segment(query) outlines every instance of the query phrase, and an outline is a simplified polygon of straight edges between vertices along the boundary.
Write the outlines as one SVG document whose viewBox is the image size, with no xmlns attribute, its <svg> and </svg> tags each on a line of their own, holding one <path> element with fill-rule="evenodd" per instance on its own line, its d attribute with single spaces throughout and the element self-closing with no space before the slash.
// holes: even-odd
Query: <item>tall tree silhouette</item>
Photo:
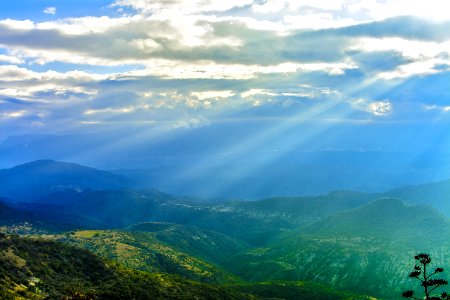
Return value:
<svg viewBox="0 0 450 300">
<path fill-rule="evenodd" d="M 445 270 L 440 267 L 436 268 L 433 272 L 428 269 L 431 261 L 429 254 L 422 253 L 415 256 L 415 260 L 419 261 L 414 267 L 413 271 L 409 275 L 410 278 L 414 278 L 420 281 L 422 287 L 423 287 L 425 298 L 418 298 L 414 296 L 414 291 L 412 290 L 403 291 L 402 296 L 406 298 L 431 300 L 450 300 L 450 295 L 443 291 L 440 295 L 434 295 L 431 293 L 441 286 L 449 283 L 443 279 L 433 278 L 436 274 L 441 273 Z"/>
</svg>

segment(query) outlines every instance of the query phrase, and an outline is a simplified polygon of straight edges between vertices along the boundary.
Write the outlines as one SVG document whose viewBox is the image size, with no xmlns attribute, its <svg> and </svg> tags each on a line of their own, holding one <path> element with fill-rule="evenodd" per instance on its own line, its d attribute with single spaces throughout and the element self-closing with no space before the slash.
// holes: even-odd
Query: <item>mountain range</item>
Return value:
<svg viewBox="0 0 450 300">
<path fill-rule="evenodd" d="M 320 144 L 319 140 L 301 148 L 285 149 L 284 134 L 299 135 L 294 129 L 269 141 L 261 140 L 261 144 L 253 145 L 247 143 L 241 144 L 251 136 L 260 136 L 262 128 L 250 127 L 237 123 L 232 127 L 218 125 L 180 130 L 178 135 L 145 138 L 145 129 L 141 130 L 127 129 L 94 133 L 66 135 L 35 134 L 11 136 L 0 142 L 0 168 L 9 168 L 32 161 L 52 158 L 59 161 L 69 161 L 102 169 L 114 170 L 113 172 L 130 178 L 141 188 L 153 188 L 177 195 L 193 195 L 205 198 L 223 198 L 256 199 L 277 196 L 316 195 L 327 193 L 334 190 L 352 190 L 364 192 L 375 192 L 386 191 L 400 186 L 437 181 L 450 177 L 449 158 L 445 151 L 433 149 L 432 153 L 425 153 L 412 149 L 399 151 L 395 149 L 382 151 L 373 149 L 350 150 L 345 146 L 330 148 Z"/>
<path fill-rule="evenodd" d="M 197 282 L 203 282 L 199 287 L 224 289 L 236 297 L 294 299 L 367 299 L 366 295 L 380 299 L 398 299 L 401 292 L 415 284 L 406 276 L 414 263 L 413 256 L 419 252 L 429 252 L 437 265 L 450 269 L 450 220 L 447 216 L 449 181 L 402 187 L 384 193 L 366 193 L 347 191 L 338 191 L 318 196 L 298 197 L 274 197 L 251 201 L 233 200 L 212 201 L 172 195 L 153 189 L 141 189 L 125 176 L 77 165 L 46 160 L 32 163 L 0 171 L 0 175 L 14 177 L 15 185 L 0 180 L 0 230 L 9 234 L 22 234 L 36 238 L 44 236 L 57 246 L 86 248 L 91 255 L 124 268 L 148 274 L 170 274 L 165 276 L 182 276 L 184 284 L 198 286 Z M 83 288 L 81 293 L 89 293 L 90 289 Z"/>
</svg>

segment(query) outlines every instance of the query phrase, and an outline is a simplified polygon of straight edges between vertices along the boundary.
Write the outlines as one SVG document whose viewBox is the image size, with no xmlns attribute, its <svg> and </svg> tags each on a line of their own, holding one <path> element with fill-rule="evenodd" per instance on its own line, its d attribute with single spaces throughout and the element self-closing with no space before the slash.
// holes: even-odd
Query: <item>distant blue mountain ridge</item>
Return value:
<svg viewBox="0 0 450 300">
<path fill-rule="evenodd" d="M 108 170 L 132 180 L 132 186 L 142 188 L 152 187 L 172 194 L 195 196 L 206 198 L 223 198 L 254 199 L 277 196 L 319 195 L 335 190 L 351 190 L 375 193 L 387 191 L 401 186 L 418 184 L 443 180 L 450 177 L 450 157 L 444 152 L 438 149 L 431 148 L 424 152 L 416 149 L 366 150 L 355 148 L 317 146 L 290 148 L 282 148 L 284 141 L 275 139 L 254 146 L 244 145 L 241 149 L 239 140 L 247 140 L 249 136 L 256 134 L 255 130 L 243 128 L 232 133 L 215 129 L 199 129 L 183 132 L 178 135 L 150 139 L 137 132 L 111 132 L 57 136 L 53 135 L 34 135 L 12 136 L 0 143 L 0 168 L 9 168 L 32 161 L 50 158 L 57 161 L 68 161 L 104 170 Z M 114 185 L 130 186 L 128 182 Z"/>
</svg>

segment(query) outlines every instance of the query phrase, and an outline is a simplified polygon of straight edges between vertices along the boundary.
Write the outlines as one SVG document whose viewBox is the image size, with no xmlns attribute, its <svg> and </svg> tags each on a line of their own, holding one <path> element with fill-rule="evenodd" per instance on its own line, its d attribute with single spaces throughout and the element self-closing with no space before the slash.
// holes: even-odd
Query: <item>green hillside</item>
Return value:
<svg viewBox="0 0 450 300">
<path fill-rule="evenodd" d="M 229 268 L 245 279 L 253 281 L 270 280 L 309 280 L 329 285 L 337 289 L 348 290 L 359 293 L 365 293 L 389 299 L 398 299 L 401 291 L 411 286 L 412 282 L 407 277 L 409 269 L 413 264 L 412 257 L 418 252 L 427 252 L 431 254 L 435 263 L 449 270 L 450 264 L 450 224 L 447 218 L 426 207 L 410 206 L 396 200 L 383 199 L 356 209 L 334 215 L 296 232 L 282 241 L 269 246 L 250 250 L 229 260 Z"/>
<path fill-rule="evenodd" d="M 198 227 L 182 225 L 170 223 L 154 222 L 148 222 L 130 226 L 127 230 L 135 232 L 142 232 L 152 237 L 160 242 L 193 256 L 201 258 L 214 263 L 220 263 L 230 257 L 248 249 L 249 247 L 246 243 L 221 233 L 216 232 Z"/>
<path fill-rule="evenodd" d="M 256 295 L 265 299 L 304 300 L 312 300 L 316 299 L 327 300 L 377 300 L 376 298 L 368 296 L 360 295 L 348 292 L 337 291 L 325 285 L 312 282 L 295 281 L 273 281 L 271 282 L 241 283 L 238 285 L 233 285 L 229 286 L 242 292 Z"/>
<path fill-rule="evenodd" d="M 315 222 L 334 213 L 354 208 L 368 202 L 373 199 L 374 195 L 346 192 L 338 192 L 316 197 L 294 197 L 272 198 L 255 201 L 234 201 L 221 204 L 198 203 L 188 202 L 183 198 L 178 198 L 151 190 L 142 191 L 128 190 L 103 190 L 101 191 L 88 191 L 80 193 L 59 193 L 40 200 L 40 203 L 58 204 L 64 212 L 75 214 L 89 220 L 94 220 L 100 224 L 106 224 L 113 228 L 131 226 L 138 223 L 152 221 L 167 222 L 194 226 L 222 233 L 242 240 L 252 245 L 263 245 L 279 239 L 283 234 L 292 229 Z"/>
<path fill-rule="evenodd" d="M 16 236 L 0 234 L 0 299 L 10 300 L 31 299 L 103 299 L 107 300 L 144 299 L 222 299 L 226 300 L 265 299 L 281 299 L 292 300 L 296 299 L 321 300 L 366 300 L 370 297 L 336 291 L 323 285 L 306 282 L 284 282 L 236 283 L 225 285 L 200 283 L 177 276 L 159 273 L 151 273 L 133 270 L 115 263 L 107 262 L 86 250 L 53 241 L 40 238 L 23 238 Z"/>
<path fill-rule="evenodd" d="M 376 241 L 394 247 L 399 246 L 409 249 L 416 247 L 431 247 L 444 243 L 443 238 L 450 236 L 450 219 L 431 208 L 426 206 L 408 204 L 398 199 L 384 198 L 355 209 L 333 215 L 303 229 L 302 232 L 310 234 L 331 237 L 335 236 L 342 237 L 362 237 Z"/>
<path fill-rule="evenodd" d="M 44 237 L 66 244 L 3 236 L 2 267 L 4 272 L 1 297 L 33 299 L 46 298 L 59 299 L 72 293 L 93 294 L 109 297 L 137 295 L 143 290 L 138 285 L 147 279 L 156 286 L 156 291 L 168 281 L 177 288 L 184 289 L 174 297 L 188 296 L 184 290 L 202 293 L 225 293 L 216 299 L 250 293 L 254 298 L 283 299 L 368 299 L 357 294 L 368 294 L 384 299 L 398 299 L 401 292 L 414 286 L 407 275 L 414 263 L 413 256 L 419 252 L 431 253 L 435 265 L 450 269 L 450 219 L 433 208 L 410 203 L 428 203 L 440 208 L 444 207 L 446 181 L 427 185 L 398 189 L 385 194 L 404 196 L 409 202 L 379 195 L 342 191 L 314 197 L 275 197 L 253 201 L 203 202 L 170 195 L 154 190 L 61 190 L 31 203 L 0 202 L 0 232 Z M 102 279 L 94 272 L 87 277 L 84 268 L 99 264 L 104 266 Z M 76 271 L 74 278 L 58 269 L 67 264 Z M 77 260 L 73 246 L 85 249 Z M 114 283 L 119 278 L 124 282 L 122 286 Z M 161 292 L 162 298 L 173 297 Z M 428 201 L 423 200 L 427 194 L 431 195 Z"/>
<path fill-rule="evenodd" d="M 27 239 L 0 234 L 0 298 L 5 300 L 12 299 L 134 299 L 255 299 L 256 297 L 228 288 L 215 285 L 208 285 L 163 274 L 153 274 L 136 271 L 106 262 L 85 250 L 51 241 L 45 241 L 41 239 Z"/>
<path fill-rule="evenodd" d="M 238 280 L 236 277 L 218 267 L 212 262 L 205 261 L 202 257 L 207 255 L 201 255 L 198 249 L 192 252 L 188 250 L 195 248 L 194 241 L 190 245 L 186 245 L 186 240 L 183 235 L 188 230 L 172 233 L 181 239 L 175 237 L 169 242 L 160 241 L 154 232 L 137 232 L 106 230 L 90 230 L 88 231 L 78 231 L 61 240 L 88 249 L 102 257 L 115 261 L 127 267 L 139 270 L 151 272 L 162 272 L 180 275 L 191 279 L 212 282 L 234 282 Z M 230 245 L 227 249 L 232 249 L 234 245 Z M 200 240 L 197 244 L 206 243 Z M 235 253 L 242 248 L 237 248 Z M 209 250 L 204 253 L 210 252 L 214 250 Z M 217 257 L 221 254 L 217 252 Z M 208 239 L 207 235 L 203 238 Z"/>
</svg>

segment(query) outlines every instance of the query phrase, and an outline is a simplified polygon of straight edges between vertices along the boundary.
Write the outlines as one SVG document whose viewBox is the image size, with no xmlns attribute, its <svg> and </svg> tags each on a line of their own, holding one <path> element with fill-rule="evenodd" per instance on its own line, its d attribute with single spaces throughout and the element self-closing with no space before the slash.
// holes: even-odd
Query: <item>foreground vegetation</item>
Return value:
<svg viewBox="0 0 450 300">
<path fill-rule="evenodd" d="M 189 280 L 173 275 L 142 272 L 123 267 L 114 263 L 109 263 L 85 250 L 48 240 L 25 238 L 0 234 L 0 299 L 7 299 L 255 299 L 255 297 L 228 287 L 217 285 L 209 285 Z"/>
<path fill-rule="evenodd" d="M 368 297 L 355 295 L 350 293 L 338 292 L 318 284 L 299 282 L 280 282 L 217 284 L 208 284 L 190 280 L 174 275 L 137 271 L 103 259 L 86 250 L 57 242 L 40 238 L 27 238 L 11 235 L 0 234 L 0 299 L 141 299 L 289 299 L 335 299 L 339 300 L 368 299 Z"/>
</svg>

